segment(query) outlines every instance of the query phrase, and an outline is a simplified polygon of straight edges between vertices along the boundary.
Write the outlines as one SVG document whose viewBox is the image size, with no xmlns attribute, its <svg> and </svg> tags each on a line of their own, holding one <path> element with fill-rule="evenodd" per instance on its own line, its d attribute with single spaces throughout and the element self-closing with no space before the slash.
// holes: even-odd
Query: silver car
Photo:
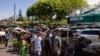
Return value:
<svg viewBox="0 0 100 56">
<path fill-rule="evenodd" d="M 94 43 L 100 43 L 100 29 L 84 29 L 82 30 L 76 30 L 74 33 L 74 37 L 77 38 L 84 37 L 91 40 L 93 44 Z"/>
</svg>

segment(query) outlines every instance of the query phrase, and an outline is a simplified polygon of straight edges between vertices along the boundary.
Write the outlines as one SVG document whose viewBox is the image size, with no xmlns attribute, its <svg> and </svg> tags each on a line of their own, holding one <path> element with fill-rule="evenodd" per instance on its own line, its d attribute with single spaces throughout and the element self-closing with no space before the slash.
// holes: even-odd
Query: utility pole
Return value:
<svg viewBox="0 0 100 56">
<path fill-rule="evenodd" d="M 69 25 L 70 21 L 70 17 L 68 16 L 66 16 L 67 20 L 67 30 L 68 28 L 67 33 L 67 44 L 69 44 L 69 32 L 70 28 Z"/>
<path fill-rule="evenodd" d="M 16 21 L 16 4 L 14 2 L 14 25 Z"/>
</svg>

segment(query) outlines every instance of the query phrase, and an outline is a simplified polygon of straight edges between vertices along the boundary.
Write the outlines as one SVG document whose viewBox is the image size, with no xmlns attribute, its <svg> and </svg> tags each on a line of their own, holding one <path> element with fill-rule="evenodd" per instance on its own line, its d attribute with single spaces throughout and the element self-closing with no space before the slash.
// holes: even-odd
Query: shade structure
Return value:
<svg viewBox="0 0 100 56">
<path fill-rule="evenodd" d="M 86 23 L 95 23 L 93 22 L 97 23 L 100 22 L 100 5 L 97 6 L 93 7 L 95 8 L 92 8 L 85 12 L 79 15 L 78 16 L 82 18 L 83 18 L 83 20 L 79 20 L 73 21 L 72 22 L 77 24 Z"/>
<path fill-rule="evenodd" d="M 83 17 L 83 22 L 100 22 L 100 13 L 91 13 L 82 15 L 80 16 Z"/>
</svg>

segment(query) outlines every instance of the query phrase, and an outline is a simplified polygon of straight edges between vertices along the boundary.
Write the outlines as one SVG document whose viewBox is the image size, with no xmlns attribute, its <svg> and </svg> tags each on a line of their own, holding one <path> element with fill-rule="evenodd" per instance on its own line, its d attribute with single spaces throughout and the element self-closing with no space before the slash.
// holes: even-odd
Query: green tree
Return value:
<svg viewBox="0 0 100 56">
<path fill-rule="evenodd" d="M 24 19 L 22 15 L 21 9 L 20 8 L 18 17 L 17 21 L 24 21 Z"/>
<path fill-rule="evenodd" d="M 84 13 L 85 9 L 88 9 L 89 8 L 89 4 L 85 1 L 82 3 L 82 7 L 80 7 L 79 11 L 80 9 L 80 13 L 81 15 L 83 11 Z"/>
<path fill-rule="evenodd" d="M 43 20 L 49 19 L 52 20 L 52 16 L 56 14 L 57 15 L 56 20 L 60 20 L 64 18 L 65 18 L 66 15 L 70 15 L 70 13 L 72 13 L 77 10 L 81 8 L 83 8 L 84 2 L 84 0 L 76 0 L 78 1 L 74 0 L 38 0 L 37 2 L 33 4 L 27 9 L 27 13 L 26 13 L 28 17 L 31 16 L 35 16 L 39 18 L 40 21 L 40 19 Z"/>
</svg>

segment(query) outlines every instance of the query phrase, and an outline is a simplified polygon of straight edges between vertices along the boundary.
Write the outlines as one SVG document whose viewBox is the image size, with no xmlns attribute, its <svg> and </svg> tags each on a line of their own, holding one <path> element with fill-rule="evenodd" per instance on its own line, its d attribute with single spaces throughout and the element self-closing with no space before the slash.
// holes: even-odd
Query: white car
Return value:
<svg viewBox="0 0 100 56">
<path fill-rule="evenodd" d="M 77 38 L 84 37 L 91 40 L 93 44 L 94 43 L 100 43 L 100 29 L 84 29 L 82 30 L 76 30 L 74 33 L 74 37 Z"/>
<path fill-rule="evenodd" d="M 67 37 L 72 38 L 73 36 L 73 34 L 71 30 L 67 28 L 56 28 L 57 30 L 61 30 L 62 32 L 61 36 L 63 40 L 64 39 L 67 39 Z"/>
</svg>

